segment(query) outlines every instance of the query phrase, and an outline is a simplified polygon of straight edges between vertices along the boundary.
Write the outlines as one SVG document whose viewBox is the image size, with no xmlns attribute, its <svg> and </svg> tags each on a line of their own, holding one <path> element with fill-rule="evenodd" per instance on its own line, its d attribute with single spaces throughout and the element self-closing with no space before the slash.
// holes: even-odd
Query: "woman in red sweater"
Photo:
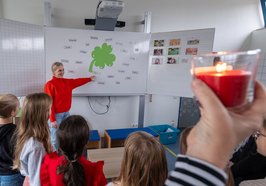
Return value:
<svg viewBox="0 0 266 186">
<path fill-rule="evenodd" d="M 41 185 L 46 186 L 86 186 L 105 186 L 107 182 L 103 172 L 103 161 L 101 161 L 94 163 L 87 160 L 82 156 L 83 151 L 88 141 L 89 128 L 87 123 L 85 119 L 81 116 L 76 115 L 72 115 L 62 121 L 57 132 L 57 136 L 59 147 L 59 154 L 56 152 L 51 153 L 46 155 L 41 166 L 40 175 L 41 181 Z"/>
<path fill-rule="evenodd" d="M 53 75 L 52 79 L 47 82 L 44 87 L 44 92 L 48 94 L 52 99 L 52 103 L 51 112 L 49 120 L 49 125 L 51 136 L 51 142 L 55 149 L 58 150 L 56 139 L 56 128 L 58 128 L 62 120 L 68 116 L 69 116 L 69 111 L 71 107 L 72 99 L 72 90 L 89 82 L 94 80 L 95 76 L 93 76 L 86 78 L 82 78 L 70 79 L 64 78 L 64 67 L 62 63 L 60 62 L 56 62 L 54 63 L 53 63 L 51 68 Z"/>
</svg>

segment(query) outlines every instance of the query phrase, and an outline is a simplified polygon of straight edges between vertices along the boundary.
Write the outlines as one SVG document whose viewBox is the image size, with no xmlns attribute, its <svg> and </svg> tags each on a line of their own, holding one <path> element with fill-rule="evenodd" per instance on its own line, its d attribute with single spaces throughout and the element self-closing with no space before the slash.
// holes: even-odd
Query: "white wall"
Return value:
<svg viewBox="0 0 266 186">
<path fill-rule="evenodd" d="M 0 0 L 0 18 L 3 18 L 3 2 Z"/>
<path fill-rule="evenodd" d="M 177 127 L 180 98 L 176 96 L 172 96 L 152 95 L 147 95 L 145 99 L 145 126 L 147 126 L 157 124 L 170 124 Z"/>
<path fill-rule="evenodd" d="M 227 50 L 238 50 L 251 31 L 263 27 L 260 15 L 260 0 L 195 0 L 164 0 L 163 2 L 160 0 L 124 0 L 125 7 L 118 19 L 126 22 L 126 28 L 116 30 L 131 31 L 142 31 L 144 27 L 139 24 L 143 19 L 145 11 L 152 11 L 152 23 L 151 32 L 161 32 L 203 28 L 216 27 L 216 32 L 214 46 L 214 51 Z M 54 26 L 62 27 L 89 28 L 83 24 L 85 18 L 95 18 L 96 8 L 98 0 L 50 0 L 54 11 Z M 3 3 L 4 17 L 10 19 L 36 24 L 43 25 L 43 1 L 39 0 L 2 0 Z"/>
<path fill-rule="evenodd" d="M 102 133 L 104 129 L 120 128 L 131 127 L 138 123 L 138 98 L 136 95 L 131 97 L 111 97 L 111 101 L 109 110 L 106 114 L 100 115 L 95 113 L 90 109 L 92 108 L 98 113 L 102 113 L 106 112 L 106 105 L 108 105 L 108 97 L 90 97 L 91 107 L 90 108 L 88 101 L 88 97 L 74 97 L 72 104 L 71 114 L 81 114 L 90 122 L 93 129 L 98 129 Z"/>
<path fill-rule="evenodd" d="M 214 51 L 229 50 L 240 50 L 248 40 L 249 35 L 253 30 L 264 27 L 261 19 L 260 0 L 162 0 L 123 0 L 125 3 L 125 7 L 118 19 L 126 22 L 126 27 L 121 29 L 116 29 L 116 31 L 143 31 L 144 26 L 139 23 L 144 19 L 144 11 L 152 11 L 152 21 L 151 32 L 162 32 L 182 30 L 205 28 L 215 27 L 216 29 L 214 44 Z M 71 110 L 72 114 L 83 114 L 92 124 L 93 128 L 101 131 L 105 128 L 113 128 L 126 127 L 130 126 L 138 121 L 138 97 L 112 97 L 111 107 L 109 113 L 105 115 L 96 115 L 90 109 L 87 102 L 87 98 L 74 97 L 73 101 L 73 105 Z M 84 18 L 95 18 L 96 8 L 98 0 L 49 0 L 52 4 L 53 10 L 54 26 L 61 27 L 84 28 L 94 29 L 84 25 Z M 30 23 L 43 25 L 43 1 L 39 0 L 2 0 L 2 13 L 4 18 Z M 176 122 L 177 118 L 179 99 L 175 97 L 169 97 L 154 95 L 151 103 L 146 98 L 145 125 L 153 123 L 167 123 Z"/>
<path fill-rule="evenodd" d="M 37 1 L 31 0 L 23 0 L 19 1 L 13 0 L 2 0 L 3 10 L 3 16 L 4 18 L 14 20 L 28 23 L 35 24 L 43 25 L 43 2 L 40 0 L 35 0 Z"/>
</svg>

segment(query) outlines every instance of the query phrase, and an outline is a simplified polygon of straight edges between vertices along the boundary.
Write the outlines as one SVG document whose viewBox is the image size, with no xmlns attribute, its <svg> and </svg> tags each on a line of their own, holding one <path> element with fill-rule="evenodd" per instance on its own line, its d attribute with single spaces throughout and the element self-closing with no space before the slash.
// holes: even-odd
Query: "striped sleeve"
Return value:
<svg viewBox="0 0 266 186">
<path fill-rule="evenodd" d="M 211 164 L 196 158 L 191 157 L 183 155 L 178 155 L 177 160 L 175 164 L 175 170 L 171 171 L 168 178 L 165 183 L 165 185 L 170 186 L 178 186 L 182 185 L 189 186 L 213 186 L 224 186 L 226 182 L 227 178 L 227 174 L 221 169 Z"/>
</svg>

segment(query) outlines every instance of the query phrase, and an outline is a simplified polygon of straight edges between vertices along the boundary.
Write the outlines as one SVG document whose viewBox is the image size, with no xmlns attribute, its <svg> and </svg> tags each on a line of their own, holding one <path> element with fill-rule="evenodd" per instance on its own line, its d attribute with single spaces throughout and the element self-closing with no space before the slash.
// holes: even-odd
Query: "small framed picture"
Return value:
<svg viewBox="0 0 266 186">
<path fill-rule="evenodd" d="M 173 57 L 168 57 L 167 60 L 167 64 L 177 64 L 177 59 Z"/>
<path fill-rule="evenodd" d="M 153 55 L 155 56 L 159 56 L 163 55 L 163 49 L 154 49 Z"/>
<path fill-rule="evenodd" d="M 169 46 L 176 46 L 180 45 L 181 39 L 170 39 L 169 44 Z"/>
<path fill-rule="evenodd" d="M 163 64 L 163 58 L 152 58 L 152 64 L 155 65 L 159 65 Z"/>
<path fill-rule="evenodd" d="M 160 47 L 164 46 L 164 40 L 154 40 L 154 47 Z"/>
<path fill-rule="evenodd" d="M 199 48 L 186 48 L 186 50 L 185 54 L 188 55 L 197 55 L 198 49 Z"/>
<path fill-rule="evenodd" d="M 182 58 L 180 61 L 180 63 L 189 63 L 189 58 Z"/>
<path fill-rule="evenodd" d="M 192 39 L 187 41 L 187 45 L 195 45 L 199 44 L 200 40 L 198 39 Z"/>
<path fill-rule="evenodd" d="M 168 55 L 178 55 L 179 53 L 179 48 L 168 48 Z"/>
</svg>

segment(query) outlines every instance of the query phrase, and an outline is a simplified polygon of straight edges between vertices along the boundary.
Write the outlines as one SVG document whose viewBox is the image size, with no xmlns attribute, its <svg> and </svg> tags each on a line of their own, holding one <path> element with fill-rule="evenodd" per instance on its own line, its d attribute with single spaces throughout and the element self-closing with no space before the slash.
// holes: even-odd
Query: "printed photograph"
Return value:
<svg viewBox="0 0 266 186">
<path fill-rule="evenodd" d="M 168 55 L 178 55 L 179 53 L 179 48 L 168 48 Z"/>
<path fill-rule="evenodd" d="M 186 50 L 185 54 L 188 55 L 197 55 L 198 49 L 199 48 L 186 48 Z"/>
<path fill-rule="evenodd" d="M 181 63 L 188 63 L 189 61 L 189 59 L 187 58 L 182 58 L 181 61 Z"/>
<path fill-rule="evenodd" d="M 154 47 L 160 47 L 164 46 L 164 40 L 154 40 Z"/>
<path fill-rule="evenodd" d="M 170 57 L 168 57 L 167 60 L 167 64 L 177 64 L 177 62 L 176 58 Z"/>
<path fill-rule="evenodd" d="M 180 45 L 181 41 L 181 39 L 171 39 L 169 42 L 169 46 L 175 46 Z"/>
<path fill-rule="evenodd" d="M 195 45 L 199 44 L 200 40 L 198 39 L 191 39 L 193 40 L 188 40 L 187 43 L 187 45 Z"/>
<path fill-rule="evenodd" d="M 159 56 L 163 55 L 163 49 L 154 49 L 153 55 L 155 56 Z"/>
<path fill-rule="evenodd" d="M 152 60 L 152 64 L 155 65 L 159 65 L 163 64 L 163 58 L 153 58 Z"/>
</svg>

